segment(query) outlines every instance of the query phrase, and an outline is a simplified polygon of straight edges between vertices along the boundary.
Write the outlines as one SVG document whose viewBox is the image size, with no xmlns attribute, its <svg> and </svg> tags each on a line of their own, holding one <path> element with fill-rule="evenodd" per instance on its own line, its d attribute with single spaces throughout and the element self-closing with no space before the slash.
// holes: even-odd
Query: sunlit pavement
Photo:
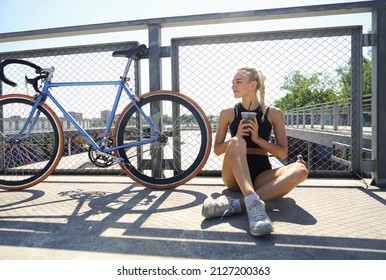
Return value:
<svg viewBox="0 0 386 280">
<path fill-rule="evenodd" d="M 341 179 L 308 179 L 284 198 L 267 203 L 267 212 L 273 222 L 275 230 L 270 236 L 254 237 L 248 233 L 247 216 L 242 214 L 220 219 L 205 220 L 201 215 L 201 207 L 205 198 L 225 194 L 240 197 L 240 194 L 227 191 L 218 177 L 198 177 L 176 189 L 159 191 L 139 186 L 125 176 L 51 176 L 43 183 L 22 191 L 0 191 L 0 259 L 22 260 L 31 259 L 251 259 L 292 259 L 296 260 L 311 259 L 386 259 L 386 190 L 371 186 L 360 180 Z"/>
</svg>

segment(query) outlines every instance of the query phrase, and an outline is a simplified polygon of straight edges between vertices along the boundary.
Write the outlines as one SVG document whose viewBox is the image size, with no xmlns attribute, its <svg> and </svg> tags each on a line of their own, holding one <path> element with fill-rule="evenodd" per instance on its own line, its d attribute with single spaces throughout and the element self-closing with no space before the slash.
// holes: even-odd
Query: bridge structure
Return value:
<svg viewBox="0 0 386 280">
<path fill-rule="evenodd" d="M 0 46 L 4 43 L 90 34 L 101 34 L 109 32 L 129 32 L 140 30 L 147 32 L 149 55 L 148 81 L 150 90 L 162 89 L 163 58 L 171 58 L 171 84 L 173 90 L 180 91 L 207 92 L 208 88 L 188 89 L 199 82 L 189 83 L 189 78 L 204 73 L 205 65 L 194 71 L 191 56 L 185 66 L 184 51 L 196 48 L 200 56 L 209 53 L 210 57 L 200 57 L 201 60 L 213 64 L 213 57 L 230 55 L 224 52 L 224 44 L 235 45 L 239 50 L 241 45 L 253 55 L 256 45 L 249 46 L 251 42 L 266 43 L 292 40 L 303 41 L 321 37 L 326 38 L 326 45 L 332 44 L 330 39 L 340 36 L 349 37 L 349 41 L 352 81 L 352 93 L 350 101 L 350 110 L 342 124 L 336 119 L 332 118 L 332 123 L 317 122 L 317 115 L 306 111 L 318 108 L 300 108 L 295 112 L 286 112 L 286 124 L 288 137 L 295 139 L 301 139 L 310 144 L 307 148 L 310 156 L 315 146 L 324 146 L 336 151 L 332 158 L 361 175 L 365 171 L 371 172 L 374 185 L 386 187 L 386 151 L 382 146 L 386 141 L 386 127 L 383 123 L 386 118 L 386 78 L 386 65 L 382 62 L 386 60 L 386 1 L 366 1 L 360 2 L 248 11 L 148 19 L 43 29 L 0 34 Z M 169 28 L 197 26 L 239 22 L 260 22 L 270 20 L 345 15 L 371 12 L 372 18 L 372 31 L 364 35 L 361 27 L 309 30 L 266 32 L 255 34 L 238 34 L 172 39 L 170 46 L 162 46 L 162 31 Z M 133 41 L 116 44 L 107 44 L 103 46 L 79 46 L 75 48 L 29 50 L 14 52 L 0 52 L 0 59 L 13 58 L 32 58 L 51 63 L 53 57 L 65 59 L 67 64 L 72 62 L 67 59 L 73 54 L 79 55 L 88 52 L 95 54 L 96 60 L 100 60 L 98 56 L 102 50 L 109 51 L 138 43 Z M 372 77 L 371 112 L 371 126 L 364 126 L 362 87 L 362 55 L 364 47 L 371 48 Z M 134 82 L 135 92 L 141 92 L 141 64 L 137 64 L 134 72 L 135 78 Z M 230 77 L 217 69 L 230 68 L 233 72 L 234 64 L 227 64 L 216 68 L 221 76 Z M 7 94 L 10 90 L 4 85 L 0 85 L 0 94 Z M 217 51 L 210 53 L 201 48 L 209 45 Z M 207 100 L 202 102 L 206 111 L 210 114 L 207 104 Z M 326 52 L 332 52 L 326 46 Z M 188 68 L 193 72 L 184 72 Z M 350 157 L 344 157 L 345 152 Z M 104 66 L 108 64 L 104 59 Z M 116 68 L 112 64 L 111 69 Z M 319 116 L 324 114 L 319 112 Z"/>
<path fill-rule="evenodd" d="M 328 156 L 332 161 L 340 164 L 350 169 L 357 164 L 362 168 L 361 170 L 366 173 L 371 171 L 371 164 L 372 142 L 373 136 L 371 124 L 371 96 L 364 96 L 361 122 L 363 126 L 358 131 L 362 137 L 358 140 L 361 144 L 360 154 L 360 162 L 354 163 L 352 144 L 355 140 L 356 136 L 353 135 L 352 125 L 352 105 L 350 100 L 342 100 L 323 103 L 317 105 L 298 108 L 285 112 L 286 130 L 288 137 L 305 141 L 307 143 L 307 150 L 306 154 L 309 155 L 309 161 L 312 165 L 313 160 L 312 145 L 318 145 L 329 148 Z M 312 171 L 313 167 L 311 164 L 310 168 Z"/>
</svg>

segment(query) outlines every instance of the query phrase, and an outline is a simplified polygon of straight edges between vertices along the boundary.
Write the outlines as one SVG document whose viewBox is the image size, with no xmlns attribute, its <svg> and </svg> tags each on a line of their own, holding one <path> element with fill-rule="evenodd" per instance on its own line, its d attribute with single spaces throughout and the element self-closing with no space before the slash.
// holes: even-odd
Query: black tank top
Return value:
<svg viewBox="0 0 386 280">
<path fill-rule="evenodd" d="M 270 141 L 271 136 L 272 126 L 270 122 L 268 121 L 267 117 L 269 109 L 269 107 L 267 107 L 266 112 L 264 117 L 264 121 L 262 121 L 263 112 L 260 106 L 255 110 L 249 112 L 254 112 L 257 114 L 256 117 L 258 122 L 259 128 L 258 132 L 259 136 L 267 141 Z M 233 121 L 231 123 L 229 127 L 230 133 L 233 138 L 237 133 L 238 126 L 242 118 L 241 112 L 245 112 L 250 111 L 243 107 L 241 103 L 239 103 L 235 105 L 234 109 L 235 113 L 235 117 Z M 248 136 L 243 138 L 245 139 L 248 148 L 260 148 L 260 147 L 250 139 L 252 138 Z"/>
</svg>

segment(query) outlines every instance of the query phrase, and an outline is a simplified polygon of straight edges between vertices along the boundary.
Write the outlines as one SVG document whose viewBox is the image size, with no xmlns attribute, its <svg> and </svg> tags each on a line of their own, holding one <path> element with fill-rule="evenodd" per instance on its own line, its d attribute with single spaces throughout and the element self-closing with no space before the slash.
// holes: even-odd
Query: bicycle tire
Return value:
<svg viewBox="0 0 386 280">
<path fill-rule="evenodd" d="M 120 164 L 123 171 L 136 182 L 144 186 L 156 189 L 168 189 L 177 187 L 187 182 L 199 173 L 204 166 L 210 154 L 212 142 L 212 134 L 210 124 L 202 109 L 193 100 L 178 92 L 160 90 L 141 95 L 138 105 L 161 131 L 163 136 L 154 143 L 125 149 L 118 149 L 115 154 L 124 160 Z M 114 136 L 114 145 L 122 145 L 127 142 L 150 138 L 150 128 L 140 126 L 146 122 L 132 102 L 122 112 L 117 120 Z M 162 114 L 156 110 L 152 113 L 150 108 L 161 102 L 162 104 Z"/>
<path fill-rule="evenodd" d="M 0 97 L 0 182 L 0 189 L 11 190 L 18 190 L 31 187 L 41 182 L 45 179 L 54 171 L 62 156 L 64 145 L 64 133 L 59 119 L 53 110 L 46 103 L 40 103 L 36 110 L 40 112 L 38 121 L 31 131 L 16 140 L 12 139 L 20 130 L 23 126 L 26 119 L 33 106 L 33 97 L 27 95 L 15 94 L 10 94 Z"/>
</svg>

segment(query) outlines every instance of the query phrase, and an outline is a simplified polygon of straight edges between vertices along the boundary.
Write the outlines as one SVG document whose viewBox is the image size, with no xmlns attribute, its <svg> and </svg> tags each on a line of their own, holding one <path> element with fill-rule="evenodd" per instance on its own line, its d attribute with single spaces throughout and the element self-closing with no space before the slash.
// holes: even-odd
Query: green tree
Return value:
<svg viewBox="0 0 386 280">
<path fill-rule="evenodd" d="M 8 120 L 13 121 L 20 121 L 24 120 L 21 116 L 17 115 L 12 115 L 14 116 L 10 116 L 8 119 Z"/>
<path fill-rule="evenodd" d="M 168 124 L 169 125 L 173 124 L 173 121 L 171 116 L 167 115 L 163 115 L 163 120 L 164 124 Z"/>
<path fill-rule="evenodd" d="M 285 77 L 284 83 L 281 88 L 282 90 L 286 91 L 286 96 L 278 100 L 274 105 L 284 110 L 289 110 L 306 106 L 318 104 L 338 99 L 339 97 L 336 92 L 336 83 L 327 74 L 321 73 L 315 73 L 308 77 L 304 76 L 300 71 L 294 71 Z"/>
<path fill-rule="evenodd" d="M 352 77 L 351 68 L 351 62 L 350 60 L 347 64 L 341 67 L 336 70 L 338 75 L 340 78 L 341 98 L 344 99 L 350 98 L 351 96 L 352 89 L 351 84 Z M 362 69 L 362 95 L 367 95 L 371 94 L 371 60 L 365 57 L 363 58 Z"/>
</svg>

